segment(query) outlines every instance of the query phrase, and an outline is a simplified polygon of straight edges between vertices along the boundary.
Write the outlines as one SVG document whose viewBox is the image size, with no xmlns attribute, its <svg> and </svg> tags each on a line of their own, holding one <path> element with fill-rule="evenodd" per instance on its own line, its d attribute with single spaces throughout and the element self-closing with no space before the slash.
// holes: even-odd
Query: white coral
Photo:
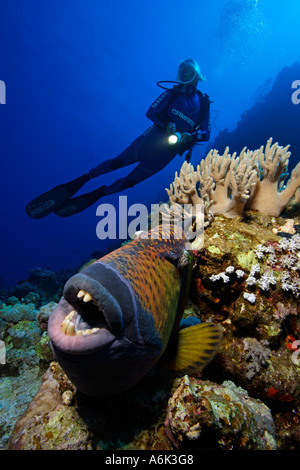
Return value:
<svg viewBox="0 0 300 470">
<path fill-rule="evenodd" d="M 249 286 L 255 285 L 257 283 L 257 279 L 253 276 L 249 276 L 246 280 L 246 284 Z"/>
<path fill-rule="evenodd" d="M 276 285 L 277 281 L 276 277 L 274 276 L 272 272 L 268 272 L 264 274 L 263 275 L 260 279 L 259 278 L 258 285 L 262 290 L 269 290 L 271 284 L 272 285 Z"/>
<path fill-rule="evenodd" d="M 251 303 L 255 303 L 256 299 L 256 298 L 255 294 L 246 292 L 243 295 L 243 297 Z"/>
<path fill-rule="evenodd" d="M 236 274 L 238 278 L 240 278 L 244 277 L 245 274 L 244 271 L 238 269 L 237 271 L 236 269 Z"/>
<path fill-rule="evenodd" d="M 215 275 L 213 275 L 209 278 L 214 282 L 220 280 L 221 280 L 225 283 L 229 282 L 230 281 L 230 277 L 229 276 L 224 273 L 226 272 L 222 272 Z"/>
</svg>

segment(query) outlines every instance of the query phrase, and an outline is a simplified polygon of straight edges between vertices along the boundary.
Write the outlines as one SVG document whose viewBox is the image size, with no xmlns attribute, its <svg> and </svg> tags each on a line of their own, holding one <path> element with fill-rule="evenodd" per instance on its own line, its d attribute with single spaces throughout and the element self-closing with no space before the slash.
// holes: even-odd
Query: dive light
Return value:
<svg viewBox="0 0 300 470">
<path fill-rule="evenodd" d="M 181 140 L 181 134 L 178 132 L 176 132 L 168 136 L 168 142 L 170 145 L 174 145 L 180 142 Z"/>
</svg>

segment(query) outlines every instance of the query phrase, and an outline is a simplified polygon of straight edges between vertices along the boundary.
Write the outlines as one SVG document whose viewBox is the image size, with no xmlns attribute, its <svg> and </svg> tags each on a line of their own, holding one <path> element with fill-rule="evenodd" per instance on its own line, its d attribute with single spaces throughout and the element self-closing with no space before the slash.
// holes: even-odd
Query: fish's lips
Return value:
<svg viewBox="0 0 300 470">
<path fill-rule="evenodd" d="M 65 352 L 75 353 L 84 353 L 106 347 L 122 334 L 123 328 L 123 317 L 121 308 L 116 300 L 98 281 L 80 273 L 69 279 L 64 288 L 63 296 L 61 300 L 50 316 L 48 324 L 48 331 L 51 342 L 57 348 Z"/>
</svg>

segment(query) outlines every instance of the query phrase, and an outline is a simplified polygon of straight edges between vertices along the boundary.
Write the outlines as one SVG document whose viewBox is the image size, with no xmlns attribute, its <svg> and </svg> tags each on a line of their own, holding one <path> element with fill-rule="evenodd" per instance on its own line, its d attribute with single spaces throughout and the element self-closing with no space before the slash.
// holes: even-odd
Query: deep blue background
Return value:
<svg viewBox="0 0 300 470">
<path fill-rule="evenodd" d="M 281 70 L 297 61 L 299 56 L 299 21 L 300 7 L 298 1 L 244 0 L 225 1 L 173 0 L 148 1 L 134 0 L 0 0 L 0 79 L 6 82 L 7 104 L 0 107 L 1 205 L 1 287 L 7 286 L 27 276 L 29 269 L 39 266 L 46 266 L 54 270 L 75 266 L 85 261 L 94 250 L 105 250 L 110 242 L 100 242 L 96 236 L 96 205 L 76 216 L 63 220 L 53 215 L 38 221 L 29 219 L 24 209 L 27 202 L 42 192 L 60 183 L 73 179 L 105 159 L 115 156 L 151 124 L 145 116 L 148 107 L 161 91 L 156 85 L 157 80 L 175 79 L 179 61 L 191 57 L 198 61 L 207 80 L 200 88 L 212 98 L 213 141 L 220 129 L 234 129 L 242 113 L 252 106 L 257 96 L 257 89 Z M 166 199 L 165 189 L 173 180 L 174 172 L 180 168 L 183 160 L 178 156 L 164 171 L 125 193 L 129 196 L 129 204 L 136 202 L 150 204 Z M 89 190 L 108 181 L 107 175 L 88 184 L 85 189 Z M 193 161 L 197 164 L 208 148 L 200 147 L 194 152 Z M 117 203 L 118 195 L 104 198 L 102 202 Z M 108 177 L 112 181 L 125 170 L 120 170 Z"/>
</svg>

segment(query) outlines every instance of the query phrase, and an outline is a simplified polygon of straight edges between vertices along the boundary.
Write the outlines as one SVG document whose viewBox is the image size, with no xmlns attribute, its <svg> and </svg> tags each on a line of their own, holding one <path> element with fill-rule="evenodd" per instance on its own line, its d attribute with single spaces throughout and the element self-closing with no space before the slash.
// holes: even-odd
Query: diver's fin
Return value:
<svg viewBox="0 0 300 470">
<path fill-rule="evenodd" d="M 88 193 L 69 199 L 66 201 L 55 210 L 54 211 L 55 214 L 62 217 L 67 217 L 78 213 L 86 209 L 96 202 L 102 197 L 106 194 L 107 186 L 104 185 L 97 189 Z"/>
<path fill-rule="evenodd" d="M 185 160 L 187 163 L 191 163 L 190 162 L 192 155 L 193 149 L 189 149 L 186 154 L 185 156 Z"/>
<path fill-rule="evenodd" d="M 172 356 L 169 360 L 163 363 L 163 367 L 169 369 L 182 373 L 194 373 L 199 371 L 211 361 L 218 351 L 222 341 L 222 332 L 219 326 L 211 322 L 207 322 L 185 328 L 179 331 L 175 351 L 171 347 Z"/>
<path fill-rule="evenodd" d="M 29 216 L 34 219 L 39 219 L 44 217 L 48 215 L 56 209 L 62 204 L 76 193 L 90 178 L 89 174 L 85 174 L 69 182 L 59 185 L 48 191 L 42 194 L 28 203 L 26 207 L 26 211 Z"/>
</svg>

